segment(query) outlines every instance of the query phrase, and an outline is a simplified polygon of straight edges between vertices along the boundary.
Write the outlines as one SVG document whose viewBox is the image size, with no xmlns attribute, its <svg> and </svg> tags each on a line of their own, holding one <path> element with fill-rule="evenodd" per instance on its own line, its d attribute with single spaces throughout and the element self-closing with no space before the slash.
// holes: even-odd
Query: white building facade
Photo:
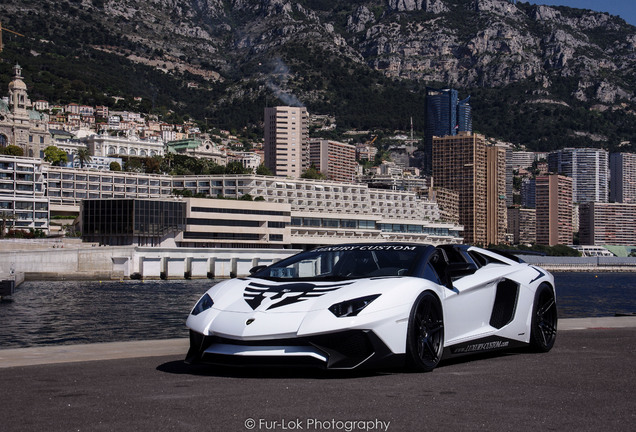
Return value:
<svg viewBox="0 0 636 432">
<path fill-rule="evenodd" d="M 45 194 L 45 188 L 46 184 L 44 170 L 44 163 L 40 160 L 32 158 L 26 158 L 0 155 L 0 211 L 5 230 L 11 229 L 30 230 L 42 230 L 48 233 L 50 216 L 49 209 L 49 201 Z"/>
<path fill-rule="evenodd" d="M 82 141 L 89 149 L 91 155 L 107 157 L 128 156 L 139 156 L 143 157 L 164 156 L 164 145 L 163 141 L 157 140 L 142 140 L 135 136 L 130 137 L 118 136 L 112 136 L 105 134 L 94 134 L 82 139 Z"/>
<path fill-rule="evenodd" d="M 302 179 L 280 179 L 272 176 L 240 175 L 175 176 L 120 172 L 101 172 L 60 167 L 49 167 L 48 172 L 48 195 L 52 205 L 66 207 L 78 210 L 82 199 L 133 198 L 148 198 L 165 199 L 171 197 L 173 190 L 187 191 L 205 196 L 238 199 L 247 195 L 266 202 L 289 205 L 291 213 L 290 241 L 292 245 L 305 247 L 350 241 L 408 241 L 433 244 L 462 242 L 462 227 L 456 224 L 441 221 L 439 209 L 435 202 L 420 199 L 414 192 L 371 189 L 367 185 Z"/>
</svg>

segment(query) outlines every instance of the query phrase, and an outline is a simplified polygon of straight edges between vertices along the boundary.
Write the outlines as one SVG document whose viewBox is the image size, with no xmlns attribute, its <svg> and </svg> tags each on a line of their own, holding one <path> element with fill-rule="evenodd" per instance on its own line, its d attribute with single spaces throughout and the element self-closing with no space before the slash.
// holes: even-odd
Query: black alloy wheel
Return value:
<svg viewBox="0 0 636 432">
<path fill-rule="evenodd" d="M 536 291 L 532 315 L 531 334 L 531 346 L 535 351 L 542 352 L 548 352 L 553 346 L 556 340 L 557 326 L 557 309 L 555 297 L 553 289 L 547 284 L 542 283 Z"/>
<path fill-rule="evenodd" d="M 410 314 L 407 336 L 407 365 L 416 371 L 427 372 L 432 370 L 437 366 L 441 359 L 443 351 L 444 332 L 442 308 L 439 300 L 434 294 L 429 291 L 425 291 L 419 295 L 415 302 Z"/>
</svg>

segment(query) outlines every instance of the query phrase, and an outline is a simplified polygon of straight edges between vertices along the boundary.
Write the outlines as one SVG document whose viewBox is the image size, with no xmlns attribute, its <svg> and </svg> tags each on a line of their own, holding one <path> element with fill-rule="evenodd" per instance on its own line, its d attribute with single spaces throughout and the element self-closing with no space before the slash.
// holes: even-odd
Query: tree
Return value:
<svg viewBox="0 0 636 432">
<path fill-rule="evenodd" d="M 140 173 L 144 171 L 142 162 L 141 161 L 139 157 L 128 156 L 124 161 L 124 170 L 128 172 L 136 172 Z"/>
<path fill-rule="evenodd" d="M 55 166 L 60 166 L 64 165 L 68 161 L 67 154 L 62 150 L 55 146 L 51 145 L 44 149 L 44 160 L 50 163 Z"/>
<path fill-rule="evenodd" d="M 272 176 L 273 174 L 270 169 L 266 167 L 262 162 L 258 167 L 257 166 L 256 173 L 257 175 Z"/>
<path fill-rule="evenodd" d="M 247 170 L 243 167 L 242 163 L 237 161 L 233 161 L 228 163 L 225 168 L 225 174 L 245 174 Z"/>
<path fill-rule="evenodd" d="M 110 171 L 121 171 L 121 166 L 118 162 L 114 161 L 110 163 L 109 166 Z"/>
<path fill-rule="evenodd" d="M 0 211 L 1 224 L 0 229 L 0 238 L 3 238 L 5 235 L 5 231 L 7 227 L 7 222 L 10 220 L 15 220 L 16 216 L 12 213 L 8 211 Z"/>
<path fill-rule="evenodd" d="M 3 148 L 0 148 L 0 153 L 5 155 L 14 156 L 23 156 L 24 154 L 23 150 L 21 147 L 14 145 L 9 145 Z"/>
<path fill-rule="evenodd" d="M 148 173 L 160 173 L 161 165 L 162 161 L 160 156 L 156 156 L 152 157 L 147 157 L 144 162 L 145 168 L 145 172 Z"/>
<path fill-rule="evenodd" d="M 324 174 L 317 170 L 317 168 L 312 164 L 309 169 L 306 170 L 301 176 L 301 178 L 310 179 L 326 179 L 326 177 Z"/>
<path fill-rule="evenodd" d="M 84 164 L 90 163 L 91 159 L 90 150 L 86 147 L 82 147 L 77 150 L 76 155 L 77 158 L 80 164 L 80 168 L 84 168 Z"/>
</svg>

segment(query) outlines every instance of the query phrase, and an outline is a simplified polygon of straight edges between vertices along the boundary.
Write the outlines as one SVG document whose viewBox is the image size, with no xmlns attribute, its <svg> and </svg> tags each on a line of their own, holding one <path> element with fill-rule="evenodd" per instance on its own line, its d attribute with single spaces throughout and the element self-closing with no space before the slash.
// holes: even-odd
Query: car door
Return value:
<svg viewBox="0 0 636 432">
<path fill-rule="evenodd" d="M 448 287 L 445 291 L 446 295 L 444 302 L 445 328 L 445 334 L 446 346 L 454 343 L 486 336 L 495 330 L 489 324 L 495 299 L 497 284 L 501 281 L 506 265 L 491 263 L 479 269 L 470 275 L 464 276 L 452 282 L 452 287 Z"/>
</svg>

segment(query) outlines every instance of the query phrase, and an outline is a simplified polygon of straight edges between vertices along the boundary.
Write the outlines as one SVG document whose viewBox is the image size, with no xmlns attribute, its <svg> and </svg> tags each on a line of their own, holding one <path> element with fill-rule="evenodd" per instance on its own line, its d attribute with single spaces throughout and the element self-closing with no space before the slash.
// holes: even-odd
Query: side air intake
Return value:
<svg viewBox="0 0 636 432">
<path fill-rule="evenodd" d="M 490 325 L 495 328 L 499 329 L 510 323 L 514 317 L 519 291 L 519 284 L 508 279 L 504 279 L 497 286 L 495 301 L 490 320 Z"/>
</svg>

